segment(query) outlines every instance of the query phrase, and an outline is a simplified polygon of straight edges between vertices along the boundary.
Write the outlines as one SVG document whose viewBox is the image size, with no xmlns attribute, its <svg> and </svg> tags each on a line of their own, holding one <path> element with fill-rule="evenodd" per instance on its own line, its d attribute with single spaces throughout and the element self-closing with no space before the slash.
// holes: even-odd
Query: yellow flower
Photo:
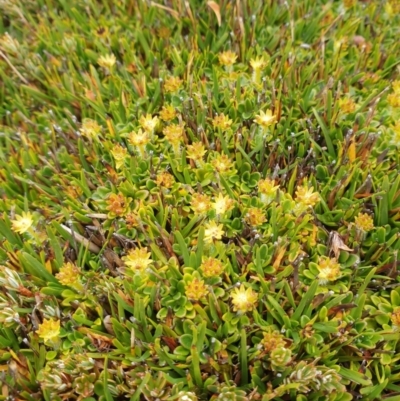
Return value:
<svg viewBox="0 0 400 401">
<path fill-rule="evenodd" d="M 44 319 L 42 324 L 39 325 L 39 329 L 37 331 L 38 336 L 43 339 L 45 343 L 49 341 L 53 341 L 57 340 L 60 334 L 60 321 L 58 320 L 50 320 Z"/>
<path fill-rule="evenodd" d="M 392 86 L 394 93 L 400 94 L 400 80 L 396 80 L 392 82 Z M 399 4 L 399 9 L 400 7 L 400 2 Z"/>
<path fill-rule="evenodd" d="M 164 83 L 164 88 L 166 92 L 176 92 L 181 86 L 183 81 L 178 77 L 171 76 L 166 79 Z"/>
<path fill-rule="evenodd" d="M 261 201 L 264 203 L 268 203 L 274 200 L 275 200 L 279 186 L 275 186 L 275 181 L 267 178 L 265 179 L 261 179 L 258 183 L 258 191 L 260 195 Z"/>
<path fill-rule="evenodd" d="M 371 231 L 374 227 L 373 218 L 369 215 L 365 213 L 359 213 L 357 217 L 355 219 L 355 224 L 356 228 L 365 232 Z"/>
<path fill-rule="evenodd" d="M 342 112 L 348 114 L 354 112 L 356 108 L 356 103 L 349 97 L 345 97 L 338 100 L 339 108 L 340 108 Z"/>
<path fill-rule="evenodd" d="M 27 232 L 31 227 L 33 223 L 33 216 L 28 212 L 22 212 L 22 215 L 16 215 L 14 220 L 11 221 L 12 225 L 12 230 L 20 234 Z"/>
<path fill-rule="evenodd" d="M 182 141 L 184 132 L 184 126 L 179 124 L 171 124 L 163 129 L 163 133 L 167 139 L 173 146 L 177 146 Z"/>
<path fill-rule="evenodd" d="M 274 350 L 280 348 L 285 347 L 286 343 L 285 343 L 283 335 L 281 334 L 277 331 L 272 331 L 274 332 L 266 332 L 265 331 L 263 340 L 261 340 L 260 344 L 262 344 L 266 353 L 269 353 Z"/>
<path fill-rule="evenodd" d="M 214 241 L 215 240 L 221 240 L 221 239 L 224 234 L 223 225 L 221 224 L 217 225 L 216 221 L 211 221 L 205 225 L 205 231 L 204 240 L 206 243 L 210 243 Z"/>
<path fill-rule="evenodd" d="M 157 127 L 158 121 L 159 121 L 157 116 L 153 117 L 152 118 L 151 114 L 148 114 L 145 116 L 142 115 L 139 120 L 139 123 L 144 130 L 148 133 L 153 133 L 156 127 Z"/>
<path fill-rule="evenodd" d="M 212 207 L 210 199 L 210 197 L 204 194 L 198 194 L 196 193 L 192 195 L 191 203 L 191 207 L 196 214 L 204 214 L 208 212 L 211 208 Z"/>
<path fill-rule="evenodd" d="M 224 173 L 228 171 L 233 167 L 233 163 L 226 154 L 218 154 L 215 158 L 215 159 L 211 161 L 212 166 L 220 173 Z"/>
<path fill-rule="evenodd" d="M 265 213 L 262 209 L 255 207 L 251 207 L 253 208 L 249 208 L 245 216 L 245 219 L 248 224 L 252 226 L 258 226 L 263 224 L 267 220 L 265 214 Z"/>
<path fill-rule="evenodd" d="M 159 114 L 160 114 L 160 116 L 161 120 L 166 121 L 170 121 L 174 119 L 177 115 L 175 108 L 171 105 L 166 105 L 168 106 L 163 106 L 163 107 Z"/>
<path fill-rule="evenodd" d="M 305 207 L 314 206 L 318 203 L 320 199 L 320 195 L 316 192 L 313 192 L 313 187 L 308 188 L 305 186 L 298 186 L 296 192 L 296 196 L 295 200 L 300 204 Z"/>
<path fill-rule="evenodd" d="M 118 169 L 123 165 L 125 160 L 127 156 L 127 150 L 120 145 L 118 144 L 116 145 L 115 145 L 111 151 L 111 153 L 115 161 L 116 167 L 116 169 Z"/>
<path fill-rule="evenodd" d="M 251 311 L 255 308 L 258 297 L 256 293 L 250 288 L 246 290 L 242 283 L 239 290 L 239 288 L 235 288 L 231 296 L 232 298 L 233 310 L 240 313 L 245 313 Z"/>
<path fill-rule="evenodd" d="M 109 31 L 108 27 L 104 26 L 100 26 L 94 30 L 95 35 L 99 37 L 100 38 L 104 38 L 108 36 L 109 35 Z"/>
<path fill-rule="evenodd" d="M 262 55 L 261 57 L 260 57 L 253 59 L 250 60 L 250 64 L 253 70 L 261 70 L 266 67 L 267 63 L 267 62 Z"/>
<path fill-rule="evenodd" d="M 70 262 L 67 262 L 61 267 L 59 273 L 56 274 L 56 277 L 61 284 L 69 286 L 74 286 L 78 285 L 78 287 L 81 285 L 79 281 L 80 275 L 80 269 L 74 264 Z"/>
<path fill-rule="evenodd" d="M 196 278 L 194 278 L 194 279 L 187 284 L 186 283 L 185 289 L 185 293 L 188 299 L 196 301 L 199 301 L 200 299 L 205 297 L 208 293 L 209 292 L 206 287 L 203 280 L 200 280 Z"/>
<path fill-rule="evenodd" d="M 216 277 L 221 275 L 224 270 L 224 266 L 221 261 L 211 257 L 209 257 L 204 260 L 203 261 L 200 267 L 200 268 L 203 272 L 203 276 L 206 277 Z"/>
<path fill-rule="evenodd" d="M 217 198 L 216 196 L 214 203 L 213 201 L 213 207 L 216 212 L 217 215 L 223 215 L 228 211 L 232 209 L 234 205 L 234 201 L 227 196 L 223 196 L 220 192 Z"/>
<path fill-rule="evenodd" d="M 277 116 L 273 115 L 271 110 L 267 110 L 266 112 L 260 111 L 260 112 L 256 117 L 254 121 L 256 123 L 261 126 L 261 127 L 266 128 L 271 125 L 275 124 L 277 120 Z"/>
<path fill-rule="evenodd" d="M 391 319 L 392 323 L 398 331 L 399 328 L 400 330 L 400 307 L 396 307 L 393 311 L 391 315 Z"/>
<path fill-rule="evenodd" d="M 145 270 L 148 266 L 152 264 L 153 260 L 151 258 L 151 254 L 146 247 L 142 248 L 131 249 L 128 254 L 122 258 L 125 263 L 125 265 L 135 271 L 141 271 Z"/>
<path fill-rule="evenodd" d="M 116 58 L 113 53 L 109 55 L 99 57 L 97 61 L 100 66 L 104 68 L 111 69 L 112 69 L 116 62 Z"/>
<path fill-rule="evenodd" d="M 400 107 L 400 93 L 391 93 L 393 94 L 389 94 L 387 98 L 389 104 L 393 107 Z"/>
<path fill-rule="evenodd" d="M 121 193 L 117 194 L 111 193 L 106 201 L 108 205 L 106 209 L 109 210 L 109 217 L 113 218 L 117 216 L 122 216 L 126 214 L 129 210 L 129 206 L 131 199 L 126 197 L 122 194 Z"/>
<path fill-rule="evenodd" d="M 228 51 L 222 52 L 218 55 L 219 63 L 224 66 L 232 66 L 236 61 L 238 56 L 233 52 L 229 50 Z"/>
<path fill-rule="evenodd" d="M 92 139 L 97 137 L 101 131 L 101 127 L 95 120 L 89 119 L 84 119 L 81 127 L 80 132 L 82 135 Z"/>
<path fill-rule="evenodd" d="M 329 282 L 337 280 L 340 276 L 340 266 L 335 258 L 330 258 L 321 256 L 318 260 L 318 268 L 319 272 L 318 277 L 320 285 L 324 285 Z"/>
<path fill-rule="evenodd" d="M 129 142 L 139 150 L 141 156 L 144 157 L 145 153 L 145 147 L 150 140 L 149 136 L 147 132 L 142 131 L 142 129 L 139 129 L 137 133 L 133 132 L 130 134 L 129 138 Z"/>
<path fill-rule="evenodd" d="M 167 172 L 163 172 L 159 174 L 158 173 L 156 180 L 157 185 L 162 186 L 167 188 L 171 188 L 175 182 L 174 176 Z"/>
<path fill-rule="evenodd" d="M 204 146 L 202 142 L 196 142 L 191 145 L 187 145 L 187 151 L 186 153 L 187 157 L 195 161 L 201 161 L 206 153 L 205 147 Z"/>
<path fill-rule="evenodd" d="M 224 113 L 220 113 L 222 114 L 215 116 L 212 122 L 214 127 L 215 128 L 219 128 L 223 131 L 225 131 L 230 128 L 230 127 L 232 124 L 232 120 L 229 119 L 229 117 L 224 115 Z"/>
</svg>

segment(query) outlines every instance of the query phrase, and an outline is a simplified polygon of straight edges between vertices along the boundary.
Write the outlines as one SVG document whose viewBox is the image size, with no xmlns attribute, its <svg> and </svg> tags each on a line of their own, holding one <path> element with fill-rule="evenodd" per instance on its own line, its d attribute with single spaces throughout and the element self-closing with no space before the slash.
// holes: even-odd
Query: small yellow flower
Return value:
<svg viewBox="0 0 400 401">
<path fill-rule="evenodd" d="M 78 284 L 79 287 L 80 285 L 79 279 L 80 277 L 80 269 L 74 264 L 70 262 L 67 262 L 61 267 L 59 273 L 56 274 L 56 277 L 61 284 L 69 286 L 74 286 Z"/>
<path fill-rule="evenodd" d="M 211 257 L 207 257 L 209 258 L 204 259 L 200 267 L 200 268 L 203 272 L 203 276 L 206 277 L 217 277 L 221 275 L 224 270 L 224 266 L 220 260 Z"/>
<path fill-rule="evenodd" d="M 271 125 L 275 124 L 277 120 L 277 116 L 273 115 L 271 110 L 267 110 L 266 112 L 260 111 L 260 112 L 256 117 L 254 121 L 256 123 L 261 126 L 261 127 L 266 128 Z"/>
<path fill-rule="evenodd" d="M 396 307 L 393 311 L 391 315 L 391 320 L 393 325 L 398 331 L 400 328 L 400 307 Z"/>
<path fill-rule="evenodd" d="M 14 220 L 11 221 L 12 225 L 12 230 L 17 233 L 22 234 L 28 231 L 31 227 L 33 223 L 33 216 L 28 212 L 22 212 L 22 215 L 16 215 Z"/>
<path fill-rule="evenodd" d="M 206 150 L 202 142 L 196 142 L 191 145 L 187 145 L 187 151 L 186 153 L 187 157 L 195 161 L 202 161 L 203 158 L 206 153 Z"/>
<path fill-rule="evenodd" d="M 167 172 L 163 172 L 159 174 L 158 173 L 156 180 L 157 185 L 167 188 L 171 188 L 175 182 L 175 179 L 173 175 Z"/>
<path fill-rule="evenodd" d="M 392 93 L 388 95 L 387 99 L 389 104 L 393 107 L 400 107 L 400 93 Z"/>
<path fill-rule="evenodd" d="M 139 129 L 137 133 L 133 132 L 130 134 L 129 138 L 129 142 L 139 150 L 141 156 L 144 157 L 145 153 L 145 146 L 149 143 L 150 139 L 149 134 L 146 132 L 142 131 L 142 129 Z"/>
<path fill-rule="evenodd" d="M 184 132 L 184 126 L 179 124 L 171 124 L 163 129 L 163 133 L 169 142 L 174 146 L 178 144 L 182 141 Z"/>
<path fill-rule="evenodd" d="M 311 206 L 312 207 L 316 205 L 319 201 L 320 197 L 319 193 L 315 192 L 313 192 L 313 187 L 308 188 L 305 186 L 298 186 L 296 192 L 296 199 L 295 197 L 296 202 L 297 202 L 303 206 L 307 207 Z"/>
<path fill-rule="evenodd" d="M 232 124 L 232 120 L 227 116 L 224 115 L 224 113 L 222 113 L 214 117 L 213 121 L 212 121 L 214 128 L 219 128 L 223 131 L 225 131 L 230 128 Z"/>
<path fill-rule="evenodd" d="M 171 76 L 166 79 L 164 83 L 164 88 L 166 92 L 175 92 L 179 90 L 183 82 L 179 77 L 177 77 Z"/>
<path fill-rule="evenodd" d="M 104 56 L 100 56 L 97 61 L 100 66 L 104 68 L 106 68 L 110 70 L 113 68 L 116 62 L 116 57 L 113 55 L 115 54 L 111 54 Z"/>
<path fill-rule="evenodd" d="M 319 272 L 318 277 L 320 285 L 324 285 L 329 282 L 337 280 L 340 276 L 340 266 L 336 259 L 334 258 L 323 257 L 319 257 L 318 262 L 318 268 Z"/>
<path fill-rule="evenodd" d="M 255 207 L 251 207 L 253 208 L 249 208 L 245 216 L 245 219 L 248 224 L 254 227 L 257 226 L 262 225 L 267 220 L 266 217 L 265 213 L 262 209 Z"/>
<path fill-rule="evenodd" d="M 115 161 L 116 169 L 120 169 L 121 165 L 122 167 L 124 163 L 127 156 L 127 149 L 122 147 L 122 146 L 118 144 L 116 145 L 115 145 L 111 151 L 111 153 Z"/>
<path fill-rule="evenodd" d="M 261 57 L 260 57 L 253 59 L 250 60 L 250 64 L 253 70 L 257 70 L 256 71 L 264 69 L 266 67 L 267 63 L 267 62 L 262 55 Z"/>
<path fill-rule="evenodd" d="M 356 103 L 349 97 L 345 97 L 338 100 L 339 107 L 343 113 L 347 114 L 352 113 L 356 110 Z"/>
<path fill-rule="evenodd" d="M 392 86 L 394 93 L 400 94 L 400 80 L 396 80 L 392 82 Z M 399 3 L 399 8 L 400 6 L 400 1 Z"/>
<path fill-rule="evenodd" d="M 97 37 L 102 38 L 106 38 L 109 34 L 109 29 L 107 27 L 103 26 L 98 26 L 100 27 L 96 28 L 94 32 Z"/>
<path fill-rule="evenodd" d="M 274 350 L 280 348 L 285 347 L 286 343 L 285 343 L 283 335 L 281 334 L 277 331 L 272 331 L 274 332 L 266 332 L 265 331 L 263 340 L 261 340 L 261 345 L 262 343 L 265 353 L 269 353 Z"/>
<path fill-rule="evenodd" d="M 232 66 L 236 61 L 238 56 L 233 52 L 229 50 L 228 51 L 222 52 L 218 55 L 219 63 L 224 66 Z"/>
<path fill-rule="evenodd" d="M 205 225 L 205 232 L 204 239 L 205 243 L 211 243 L 215 240 L 221 240 L 221 239 L 224 234 L 223 225 L 221 224 L 217 225 L 216 221 L 211 221 Z"/>
<path fill-rule="evenodd" d="M 217 154 L 217 156 L 211 162 L 212 166 L 220 173 L 224 173 L 227 172 L 232 169 L 233 165 L 233 163 L 226 154 Z"/>
<path fill-rule="evenodd" d="M 101 127 L 95 120 L 89 119 L 84 119 L 81 127 L 80 132 L 82 135 L 87 137 L 91 139 L 96 138 L 97 138 L 99 134 L 101 131 Z"/>
<path fill-rule="evenodd" d="M 121 193 L 117 194 L 111 193 L 107 199 L 107 203 L 108 205 L 106 209 L 109 210 L 109 217 L 113 218 L 113 217 L 126 215 L 129 210 L 129 206 L 131 199 L 126 197 L 122 194 Z"/>
<path fill-rule="evenodd" d="M 175 109 L 172 105 L 165 105 L 167 106 L 163 106 L 162 109 L 159 114 L 160 114 L 161 121 L 162 120 L 166 122 L 173 120 L 177 115 L 177 113 Z"/>
<path fill-rule="evenodd" d="M 196 214 L 204 214 L 208 212 L 212 207 L 210 197 L 204 194 L 198 194 L 196 193 L 192 195 L 191 203 L 191 207 Z"/>
<path fill-rule="evenodd" d="M 37 331 L 38 336 L 43 339 L 46 344 L 49 341 L 53 341 L 57 340 L 60 334 L 60 320 L 50 320 L 44 319 L 42 324 L 39 325 L 39 329 Z"/>
<path fill-rule="evenodd" d="M 355 219 L 355 224 L 356 228 L 365 232 L 371 231 L 374 227 L 373 218 L 369 215 L 365 213 L 359 213 Z"/>
<path fill-rule="evenodd" d="M 258 295 L 250 288 L 246 290 L 242 283 L 239 290 L 239 288 L 235 288 L 231 296 L 232 298 L 233 310 L 242 314 L 248 312 L 252 311 L 255 307 L 258 299 Z"/>
<path fill-rule="evenodd" d="M 199 301 L 200 299 L 205 297 L 209 292 L 206 287 L 203 280 L 200 280 L 196 278 L 194 278 L 194 279 L 187 284 L 186 283 L 185 289 L 185 293 L 188 299 L 195 301 Z"/>
<path fill-rule="evenodd" d="M 139 123 L 144 130 L 148 133 L 153 133 L 156 128 L 159 121 L 158 116 L 152 117 L 151 114 L 146 114 L 146 116 L 144 116 L 142 115 L 139 120 Z"/>
<path fill-rule="evenodd" d="M 135 271 L 141 271 L 145 270 L 148 266 L 152 264 L 153 260 L 151 258 L 151 254 L 146 247 L 142 248 L 131 249 L 128 254 L 121 259 L 125 262 L 125 265 Z"/>
<path fill-rule="evenodd" d="M 279 185 L 275 186 L 275 181 L 268 178 L 264 179 L 261 179 L 258 183 L 258 191 L 260 195 L 261 200 L 263 203 L 267 203 L 271 202 L 276 199 L 277 192 L 279 188 Z"/>
<path fill-rule="evenodd" d="M 217 198 L 216 196 L 214 203 L 213 201 L 213 207 L 217 215 L 224 215 L 224 214 L 232 209 L 234 205 L 234 201 L 227 196 L 223 196 L 220 192 Z"/>
</svg>

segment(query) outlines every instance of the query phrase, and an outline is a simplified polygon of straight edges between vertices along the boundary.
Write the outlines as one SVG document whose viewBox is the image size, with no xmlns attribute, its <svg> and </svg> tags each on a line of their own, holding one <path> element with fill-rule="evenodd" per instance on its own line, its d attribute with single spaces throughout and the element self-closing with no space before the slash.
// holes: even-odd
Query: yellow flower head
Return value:
<svg viewBox="0 0 400 401">
<path fill-rule="evenodd" d="M 179 77 L 176 77 L 172 76 L 165 79 L 164 86 L 165 91 L 169 93 L 170 92 L 174 92 L 178 91 L 181 86 L 183 82 Z"/>
<path fill-rule="evenodd" d="M 258 191 L 260 195 L 261 199 L 262 202 L 267 203 L 273 201 L 276 197 L 279 186 L 275 186 L 275 181 L 267 178 L 265 179 L 261 179 L 258 183 Z"/>
<path fill-rule="evenodd" d="M 111 151 L 111 153 L 115 161 L 116 167 L 118 169 L 122 166 L 123 166 L 125 160 L 127 156 L 127 149 L 122 147 L 122 146 L 118 144 L 116 145 L 115 145 Z"/>
<path fill-rule="evenodd" d="M 14 220 L 11 221 L 12 225 L 12 230 L 20 234 L 27 232 L 31 227 L 33 223 L 33 216 L 28 212 L 22 212 L 22 215 L 16 215 Z"/>
<path fill-rule="evenodd" d="M 356 228 L 365 232 L 371 231 L 374 227 L 373 218 L 369 215 L 365 213 L 359 213 L 355 219 L 355 224 Z"/>
<path fill-rule="evenodd" d="M 104 26 L 98 26 L 94 31 L 95 35 L 100 38 L 105 38 L 109 35 L 109 31 L 108 27 Z"/>
<path fill-rule="evenodd" d="M 203 272 L 203 276 L 206 277 L 217 277 L 221 275 L 224 270 L 224 266 L 220 260 L 211 257 L 207 257 L 209 258 L 204 259 L 200 267 L 200 268 Z"/>
<path fill-rule="evenodd" d="M 266 110 L 266 112 L 260 111 L 260 112 L 256 117 L 254 121 L 256 123 L 261 126 L 261 127 L 266 128 L 271 125 L 275 124 L 277 120 L 277 116 L 273 115 L 271 110 Z"/>
<path fill-rule="evenodd" d="M 192 195 L 191 203 L 191 207 L 196 214 L 204 214 L 208 212 L 211 208 L 212 207 L 210 197 L 204 194 L 198 194 L 196 193 Z"/>
<path fill-rule="evenodd" d="M 391 319 L 392 323 L 395 327 L 396 329 L 400 329 L 400 307 L 396 307 L 393 311 L 391 315 Z"/>
<path fill-rule="evenodd" d="M 347 114 L 352 113 L 355 111 L 356 107 L 356 103 L 349 97 L 346 97 L 339 99 L 338 103 L 339 105 L 339 107 L 343 113 Z"/>
<path fill-rule="evenodd" d="M 243 284 L 239 288 L 235 288 L 232 293 L 231 297 L 232 297 L 233 310 L 242 314 L 251 311 L 255 308 L 258 299 L 258 295 L 250 288 L 246 290 Z"/>
<path fill-rule="evenodd" d="M 179 124 L 171 124 L 163 129 L 163 133 L 169 142 L 173 145 L 179 144 L 182 141 L 183 137 L 184 130 L 184 126 Z"/>
<path fill-rule="evenodd" d="M 203 280 L 200 280 L 196 278 L 193 279 L 193 280 L 186 284 L 185 289 L 185 293 L 188 299 L 195 301 L 199 301 L 200 299 L 205 297 L 208 293 L 209 292 L 206 287 Z"/>
<path fill-rule="evenodd" d="M 122 193 L 117 194 L 111 193 L 107 199 L 107 208 L 106 208 L 109 212 L 109 217 L 123 216 L 124 215 L 129 211 L 130 198 L 126 198 Z"/>
<path fill-rule="evenodd" d="M 150 138 L 148 133 L 139 129 L 137 133 L 134 132 L 130 133 L 129 140 L 130 143 L 138 149 L 142 157 L 144 156 L 145 152 L 145 146 L 150 142 Z"/>
<path fill-rule="evenodd" d="M 175 179 L 173 175 L 167 172 L 163 172 L 159 174 L 158 173 L 156 180 L 157 185 L 167 188 L 171 188 L 175 182 Z"/>
<path fill-rule="evenodd" d="M 261 344 L 262 344 L 265 351 L 265 352 L 269 353 L 274 350 L 280 348 L 285 347 L 286 343 L 285 343 L 283 335 L 277 331 L 272 331 L 274 332 L 266 332 L 265 331 L 263 340 L 261 340 Z"/>
<path fill-rule="evenodd" d="M 319 282 L 322 286 L 330 282 L 337 280 L 340 276 L 341 272 L 340 271 L 340 265 L 335 258 L 330 258 L 321 256 L 318 260 L 318 268 L 319 272 L 318 276 Z"/>
<path fill-rule="evenodd" d="M 216 196 L 214 203 L 213 201 L 213 207 L 216 212 L 217 215 L 223 215 L 227 212 L 232 209 L 234 205 L 234 201 L 227 196 L 223 196 L 220 192 L 217 198 Z"/>
<path fill-rule="evenodd" d="M 215 128 L 219 128 L 223 131 L 225 131 L 230 128 L 231 124 L 232 126 L 232 120 L 228 118 L 230 117 L 224 115 L 224 113 L 222 113 L 220 114 L 215 116 L 212 122 L 214 127 Z"/>
<path fill-rule="evenodd" d="M 142 115 L 139 120 L 139 123 L 144 130 L 148 133 L 153 133 L 156 128 L 159 121 L 158 116 L 152 117 L 151 114 L 146 114 L 146 116 Z"/>
<path fill-rule="evenodd" d="M 128 254 L 122 258 L 124 261 L 126 266 L 130 268 L 135 271 L 141 271 L 145 270 L 148 266 L 152 264 L 153 260 L 151 258 L 151 254 L 146 247 L 142 248 L 131 249 Z"/>
<path fill-rule="evenodd" d="M 217 225 L 216 221 L 211 221 L 205 225 L 205 231 L 204 240 L 206 243 L 210 243 L 214 241 L 215 240 L 221 240 L 221 239 L 224 234 L 223 225 L 221 224 Z"/>
<path fill-rule="evenodd" d="M 211 162 L 212 166 L 220 173 L 224 173 L 227 172 L 232 169 L 233 165 L 233 163 L 226 154 L 218 154 Z"/>
<path fill-rule="evenodd" d="M 262 209 L 255 207 L 251 207 L 253 208 L 249 208 L 245 216 L 245 219 L 248 224 L 254 227 L 257 226 L 262 225 L 267 220 L 266 217 L 265 213 Z"/>
<path fill-rule="evenodd" d="M 218 55 L 219 63 L 224 66 L 232 66 L 236 61 L 238 56 L 233 52 L 229 50 L 228 51 L 222 52 Z"/>
<path fill-rule="evenodd" d="M 390 93 L 387 98 L 388 102 L 391 106 L 396 108 L 400 107 L 400 93 Z"/>
<path fill-rule="evenodd" d="M 400 94 L 400 80 L 396 80 L 392 82 L 392 86 L 394 93 Z"/>
<path fill-rule="evenodd" d="M 73 286 L 77 284 L 81 284 L 79 283 L 80 273 L 80 269 L 74 264 L 70 262 L 67 262 L 61 267 L 59 273 L 56 274 L 56 277 L 61 284 L 69 286 Z"/>
<path fill-rule="evenodd" d="M 98 63 L 101 67 L 109 69 L 109 70 L 112 69 L 116 62 L 116 58 L 113 53 L 109 55 L 99 57 L 97 61 Z"/>
<path fill-rule="evenodd" d="M 318 192 L 313 192 L 313 187 L 308 188 L 305 186 L 298 186 L 296 192 L 296 196 L 295 200 L 300 204 L 307 207 L 309 206 L 313 207 L 314 206 L 319 202 L 320 198 L 320 196 Z"/>
<path fill-rule="evenodd" d="M 187 145 L 187 151 L 186 153 L 187 157 L 195 161 L 201 161 L 206 153 L 206 152 L 205 148 L 202 142 L 196 142 L 191 145 Z"/>
<path fill-rule="evenodd" d="M 43 339 L 45 343 L 49 341 L 53 341 L 57 340 L 60 334 L 60 320 L 50 320 L 44 319 L 42 324 L 39 325 L 39 329 L 37 331 L 38 336 Z"/>
<path fill-rule="evenodd" d="M 96 138 L 97 138 L 99 134 L 101 131 L 101 127 L 95 120 L 89 119 L 84 119 L 81 127 L 80 132 L 82 135 L 87 137 L 91 139 Z"/>
<path fill-rule="evenodd" d="M 250 64 L 253 70 L 261 70 L 265 68 L 267 64 L 267 62 L 262 55 L 261 57 L 260 57 L 253 59 L 250 60 Z"/>
<path fill-rule="evenodd" d="M 165 105 L 167 106 L 163 106 L 162 109 L 159 114 L 160 114 L 161 121 L 162 120 L 166 122 L 173 120 L 177 115 L 177 113 L 175 109 L 172 105 Z"/>
</svg>

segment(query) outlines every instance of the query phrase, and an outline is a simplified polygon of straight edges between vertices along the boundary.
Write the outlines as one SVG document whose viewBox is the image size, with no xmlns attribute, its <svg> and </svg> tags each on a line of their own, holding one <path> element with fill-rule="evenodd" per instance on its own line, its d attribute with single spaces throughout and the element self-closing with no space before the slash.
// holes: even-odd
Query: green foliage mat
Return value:
<svg viewBox="0 0 400 401">
<path fill-rule="evenodd" d="M 185 0 L 0 0 L 0 400 L 131 400 L 262 400 L 381 400 L 400 401 L 400 290 L 399 286 L 400 208 L 399 148 L 400 144 L 400 1 Z"/>
</svg>

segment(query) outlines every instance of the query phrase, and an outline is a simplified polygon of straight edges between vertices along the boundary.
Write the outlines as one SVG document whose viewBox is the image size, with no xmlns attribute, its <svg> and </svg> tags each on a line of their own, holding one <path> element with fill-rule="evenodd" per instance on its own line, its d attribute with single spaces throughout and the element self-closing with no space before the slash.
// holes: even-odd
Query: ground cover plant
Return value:
<svg viewBox="0 0 400 401">
<path fill-rule="evenodd" d="M 400 300 L 398 251 L 400 247 L 400 80 L 399 1 L 229 0 L 212 1 L 76 0 L 0 0 L 0 400 L 154 400 L 297 400 L 400 400 Z"/>
</svg>

